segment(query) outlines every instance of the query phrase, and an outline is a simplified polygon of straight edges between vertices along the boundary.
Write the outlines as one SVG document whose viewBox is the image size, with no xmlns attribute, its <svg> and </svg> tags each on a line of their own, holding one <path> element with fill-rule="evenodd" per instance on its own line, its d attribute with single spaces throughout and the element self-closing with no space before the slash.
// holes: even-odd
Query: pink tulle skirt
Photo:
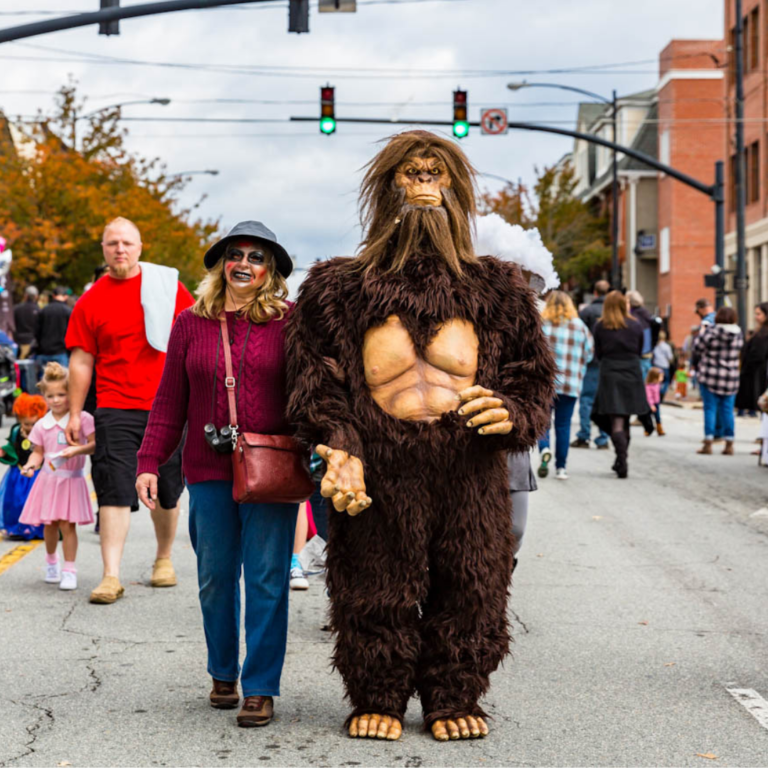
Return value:
<svg viewBox="0 0 768 768">
<path fill-rule="evenodd" d="M 82 524 L 92 523 L 94 519 L 88 485 L 84 476 L 74 477 L 63 477 L 43 469 L 39 473 L 25 504 L 20 518 L 21 522 L 33 525 L 47 524 L 56 521 L 67 521 L 71 523 Z"/>
</svg>

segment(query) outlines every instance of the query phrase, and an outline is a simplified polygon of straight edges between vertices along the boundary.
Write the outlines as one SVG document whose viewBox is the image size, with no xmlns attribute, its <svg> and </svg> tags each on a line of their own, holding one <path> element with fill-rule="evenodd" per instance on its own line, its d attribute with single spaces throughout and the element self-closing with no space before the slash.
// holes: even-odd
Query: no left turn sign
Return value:
<svg viewBox="0 0 768 768">
<path fill-rule="evenodd" d="M 507 133 L 508 129 L 508 120 L 506 108 L 491 108 L 481 111 L 481 132 L 486 135 L 502 135 Z"/>
</svg>

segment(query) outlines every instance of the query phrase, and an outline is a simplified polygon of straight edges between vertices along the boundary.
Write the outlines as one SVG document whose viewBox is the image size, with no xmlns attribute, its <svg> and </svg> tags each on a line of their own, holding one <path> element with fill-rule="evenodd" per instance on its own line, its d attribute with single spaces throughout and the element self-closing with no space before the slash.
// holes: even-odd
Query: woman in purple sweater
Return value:
<svg viewBox="0 0 768 768">
<path fill-rule="evenodd" d="M 198 561 L 199 592 L 208 652 L 208 671 L 214 680 L 209 703 L 216 708 L 235 709 L 239 702 L 237 684 L 240 677 L 244 701 L 236 722 L 243 727 L 266 725 L 271 721 L 286 649 L 290 566 L 298 504 L 238 504 L 233 501 L 231 452 L 225 439 L 216 449 L 206 436 L 206 424 L 219 430 L 230 423 L 225 385 L 225 364 L 220 335 L 220 314 L 226 312 L 236 384 L 239 431 L 269 434 L 287 434 L 285 376 L 284 329 L 290 311 L 285 280 L 293 269 L 291 260 L 272 232 L 258 222 L 241 222 L 207 252 L 203 261 L 208 271 L 200 285 L 196 304 L 178 316 L 171 334 L 164 370 L 138 457 L 137 490 L 142 501 L 152 510 L 156 499 L 158 467 L 164 464 L 180 443 L 186 423 L 188 430 L 183 456 L 183 469 L 190 496 L 190 536 Z M 246 655 L 241 673 L 239 662 L 240 602 L 240 573 L 244 573 Z"/>
</svg>

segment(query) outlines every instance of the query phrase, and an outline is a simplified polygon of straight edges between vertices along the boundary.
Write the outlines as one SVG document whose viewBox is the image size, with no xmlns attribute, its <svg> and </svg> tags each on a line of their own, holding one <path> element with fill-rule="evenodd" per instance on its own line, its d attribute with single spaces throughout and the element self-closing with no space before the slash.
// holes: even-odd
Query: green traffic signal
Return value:
<svg viewBox="0 0 768 768">
<path fill-rule="evenodd" d="M 336 130 L 336 120 L 331 117 L 323 117 L 320 121 L 320 129 L 322 133 L 328 135 L 333 134 Z"/>
<path fill-rule="evenodd" d="M 469 134 L 470 126 L 467 121 L 455 121 L 453 124 L 453 132 L 454 136 L 460 139 L 465 137 Z"/>
</svg>

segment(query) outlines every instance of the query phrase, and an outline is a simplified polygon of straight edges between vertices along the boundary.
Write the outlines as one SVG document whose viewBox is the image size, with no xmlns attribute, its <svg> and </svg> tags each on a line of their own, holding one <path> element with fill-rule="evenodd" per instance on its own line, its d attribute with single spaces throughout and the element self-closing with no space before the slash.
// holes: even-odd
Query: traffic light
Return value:
<svg viewBox="0 0 768 768">
<path fill-rule="evenodd" d="M 119 35 L 119 20 L 103 22 L 99 23 L 99 35 Z M 120 8 L 120 0 L 100 0 L 100 9 L 105 10 L 111 8 Z"/>
<path fill-rule="evenodd" d="M 460 139 L 467 136 L 470 128 L 468 120 L 468 105 L 467 92 L 462 90 L 456 90 L 453 94 L 454 103 L 453 106 L 453 132 L 454 136 Z"/>
<path fill-rule="evenodd" d="M 335 88 L 328 85 L 321 88 L 321 112 L 319 125 L 321 133 L 328 135 L 333 134 L 336 130 L 335 107 Z"/>
<path fill-rule="evenodd" d="M 309 33 L 309 0 L 289 0 L 289 26 L 288 31 L 298 33 Z"/>
</svg>

